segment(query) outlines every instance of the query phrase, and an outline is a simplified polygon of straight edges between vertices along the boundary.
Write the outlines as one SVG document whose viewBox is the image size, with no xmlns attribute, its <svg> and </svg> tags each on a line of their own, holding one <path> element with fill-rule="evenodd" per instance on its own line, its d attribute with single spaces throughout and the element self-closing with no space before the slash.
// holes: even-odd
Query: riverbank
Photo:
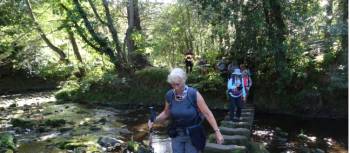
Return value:
<svg viewBox="0 0 350 153">
<path fill-rule="evenodd" d="M 0 75 L 0 95 L 11 94 L 21 93 L 34 92 L 57 90 L 59 88 L 60 80 L 50 79 L 46 79 L 39 77 L 35 76 L 31 76 L 27 74 L 24 72 L 12 72 L 14 73 Z"/>
</svg>

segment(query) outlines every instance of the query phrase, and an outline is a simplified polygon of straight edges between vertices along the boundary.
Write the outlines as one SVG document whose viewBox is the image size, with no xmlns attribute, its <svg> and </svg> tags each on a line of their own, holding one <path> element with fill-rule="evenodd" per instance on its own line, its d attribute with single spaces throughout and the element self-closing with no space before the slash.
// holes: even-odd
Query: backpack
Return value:
<svg viewBox="0 0 350 153">
<path fill-rule="evenodd" d="M 242 93 L 243 84 L 242 80 L 243 82 L 242 76 L 238 76 L 239 78 L 240 81 L 241 79 L 241 83 L 239 87 L 237 87 L 237 90 L 231 90 L 231 93 L 235 96 L 240 96 Z M 231 77 L 232 81 L 232 85 L 235 85 L 236 83 L 235 75 L 232 75 Z"/>
<path fill-rule="evenodd" d="M 245 76 L 247 77 L 243 77 L 243 81 L 244 87 L 249 87 L 251 83 L 250 80 L 249 76 Z"/>
</svg>

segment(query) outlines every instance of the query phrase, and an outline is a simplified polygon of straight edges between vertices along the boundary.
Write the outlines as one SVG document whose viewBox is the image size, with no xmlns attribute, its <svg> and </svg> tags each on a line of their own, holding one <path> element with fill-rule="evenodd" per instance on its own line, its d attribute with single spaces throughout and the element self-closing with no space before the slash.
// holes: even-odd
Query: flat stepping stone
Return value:
<svg viewBox="0 0 350 153">
<path fill-rule="evenodd" d="M 240 135 L 223 135 L 224 139 L 224 144 L 227 145 L 232 145 L 247 146 L 249 142 L 249 141 L 248 137 Z"/>
<path fill-rule="evenodd" d="M 241 112 L 241 117 L 254 117 L 254 112 Z"/>
<path fill-rule="evenodd" d="M 240 121 L 243 122 L 252 122 L 253 121 L 253 117 L 249 116 L 249 117 L 244 116 L 243 118 L 242 116 Z M 227 116 L 223 119 L 226 121 L 231 121 L 229 116 Z"/>
<path fill-rule="evenodd" d="M 242 115 L 246 115 L 253 116 L 254 114 L 254 112 L 241 112 L 241 117 Z"/>
<path fill-rule="evenodd" d="M 250 137 L 251 133 L 252 132 L 248 129 L 244 128 L 234 128 L 220 127 L 220 130 L 223 135 L 242 135 L 248 137 Z"/>
<path fill-rule="evenodd" d="M 240 111 L 245 112 L 254 112 L 256 110 L 252 109 L 248 108 L 249 109 L 245 108 Z"/>
<path fill-rule="evenodd" d="M 241 117 L 254 117 L 254 112 L 241 112 Z M 228 116 L 227 114 L 226 116 Z M 228 112 L 228 114 L 229 114 L 229 113 Z"/>
<path fill-rule="evenodd" d="M 224 145 L 213 143 L 207 143 L 205 149 L 204 148 L 204 153 L 246 153 L 246 148 L 245 146 L 229 145 Z"/>
<path fill-rule="evenodd" d="M 250 129 L 251 125 L 251 123 L 247 122 L 239 122 L 225 121 L 221 121 L 221 125 L 222 127 L 233 128 L 245 128 Z"/>
</svg>

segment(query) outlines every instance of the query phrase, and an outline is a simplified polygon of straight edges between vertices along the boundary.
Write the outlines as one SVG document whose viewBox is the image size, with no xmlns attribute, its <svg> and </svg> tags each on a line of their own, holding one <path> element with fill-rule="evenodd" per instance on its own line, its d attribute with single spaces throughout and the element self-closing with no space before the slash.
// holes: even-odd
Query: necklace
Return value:
<svg viewBox="0 0 350 153">
<path fill-rule="evenodd" d="M 175 90 L 175 88 L 173 91 L 175 96 L 175 100 L 178 101 L 180 101 L 184 99 L 187 94 L 188 87 L 186 84 L 184 90 L 182 93 L 183 94 L 177 94 Z"/>
</svg>

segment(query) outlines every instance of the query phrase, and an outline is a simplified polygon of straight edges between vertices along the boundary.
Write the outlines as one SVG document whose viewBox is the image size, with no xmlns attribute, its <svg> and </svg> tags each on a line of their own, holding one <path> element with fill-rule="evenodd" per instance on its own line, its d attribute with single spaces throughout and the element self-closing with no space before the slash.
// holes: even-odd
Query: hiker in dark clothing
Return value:
<svg viewBox="0 0 350 153">
<path fill-rule="evenodd" d="M 190 51 L 186 53 L 185 56 L 185 61 L 186 73 L 191 73 L 192 72 L 193 64 L 193 53 Z"/>
<path fill-rule="evenodd" d="M 229 75 L 228 74 L 226 62 L 226 57 L 221 57 L 223 58 L 219 60 L 216 66 L 217 70 L 219 70 L 220 75 L 222 78 L 226 80 L 227 79 Z"/>
</svg>

